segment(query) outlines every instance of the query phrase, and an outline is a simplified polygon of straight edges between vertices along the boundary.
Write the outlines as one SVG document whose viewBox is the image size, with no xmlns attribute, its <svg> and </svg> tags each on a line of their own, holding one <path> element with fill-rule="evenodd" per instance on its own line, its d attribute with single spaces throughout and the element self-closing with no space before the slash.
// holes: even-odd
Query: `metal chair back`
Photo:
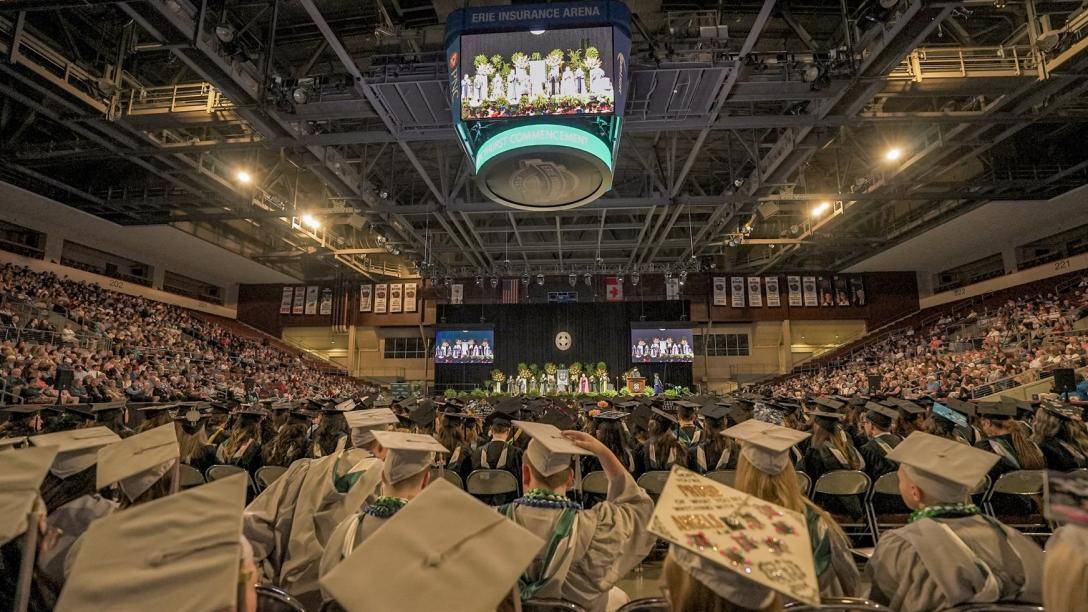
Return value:
<svg viewBox="0 0 1088 612">
<path fill-rule="evenodd" d="M 867 492 L 870 486 L 870 479 L 864 472 L 852 470 L 836 470 L 824 474 L 815 482 L 814 493 L 836 496 L 859 495 Z"/>
<path fill-rule="evenodd" d="M 670 612 L 669 602 L 664 597 L 650 597 L 648 598 L 642 598 L 631 601 L 619 608 L 617 612 Z"/>
<path fill-rule="evenodd" d="M 179 464 L 178 468 L 179 472 L 179 488 L 185 489 L 201 485 L 205 483 L 205 477 L 195 468 L 186 464 Z"/>
<path fill-rule="evenodd" d="M 245 472 L 245 470 L 239 466 L 223 464 L 219 464 L 208 467 L 205 473 L 205 479 L 207 483 L 239 473 Z"/>
<path fill-rule="evenodd" d="M 637 481 L 638 486 L 644 489 L 650 496 L 655 498 L 660 495 L 671 472 L 662 470 L 650 471 L 646 472 L 639 477 Z"/>
<path fill-rule="evenodd" d="M 297 599 L 285 591 L 275 587 L 267 585 L 259 585 L 256 587 L 257 593 L 257 612 L 307 612 L 305 606 Z"/>
<path fill-rule="evenodd" d="M 468 493 L 474 495 L 495 495 L 516 493 L 518 489 L 518 481 L 511 473 L 505 470 L 493 469 L 479 469 L 469 474 L 464 487 Z"/>
<path fill-rule="evenodd" d="M 434 482 L 439 479 L 445 479 L 464 491 L 464 484 L 461 478 L 457 473 L 447 469 L 439 467 L 432 467 L 430 471 L 430 481 Z"/>
<path fill-rule="evenodd" d="M 734 488 L 736 480 L 736 470 L 715 470 L 705 474 L 706 477 L 719 483 Z"/>
<path fill-rule="evenodd" d="M 582 480 L 582 490 L 584 493 L 603 496 L 606 496 L 608 492 L 608 481 L 607 477 L 603 471 L 598 470 L 589 473 L 584 476 Z"/>
<path fill-rule="evenodd" d="M 948 609 L 948 612 L 1044 612 L 1044 607 L 1036 604 L 1015 602 L 995 602 L 993 603 L 974 603 L 961 605 Z"/>
<path fill-rule="evenodd" d="M 522 602 L 522 608 L 523 612 L 586 612 L 585 608 L 577 604 L 559 599 L 530 599 Z"/>
<path fill-rule="evenodd" d="M 281 466 L 263 466 L 256 471 L 255 476 L 256 484 L 260 492 L 265 489 L 286 472 L 286 468 Z"/>
<path fill-rule="evenodd" d="M 811 490 L 812 482 L 810 477 L 806 473 L 798 471 L 796 472 L 798 480 L 799 487 L 802 495 L 807 496 Z"/>
<path fill-rule="evenodd" d="M 815 606 L 799 602 L 793 602 L 785 605 L 783 609 L 793 612 L 820 611 L 859 612 L 893 612 L 891 609 L 878 603 L 863 598 L 843 597 L 822 597 L 820 605 Z"/>
</svg>

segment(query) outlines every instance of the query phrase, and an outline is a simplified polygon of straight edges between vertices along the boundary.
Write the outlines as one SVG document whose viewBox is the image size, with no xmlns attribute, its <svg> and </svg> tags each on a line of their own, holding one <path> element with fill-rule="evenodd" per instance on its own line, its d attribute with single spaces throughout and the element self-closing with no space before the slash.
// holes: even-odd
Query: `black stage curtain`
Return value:
<svg viewBox="0 0 1088 612">
<path fill-rule="evenodd" d="M 679 301 L 660 302 L 537 304 L 439 305 L 437 329 L 454 328 L 460 325 L 493 325 L 495 332 L 495 363 L 490 365 L 435 364 L 435 387 L 440 391 L 448 387 L 467 389 L 485 385 L 492 369 L 498 368 L 508 375 L 515 374 L 518 363 L 543 365 L 548 362 L 558 364 L 606 362 L 614 385 L 618 375 L 630 368 L 630 322 L 651 321 L 679 321 L 688 311 L 687 303 Z M 656 371 L 668 385 L 692 386 L 692 364 L 655 363 L 637 365 L 650 384 Z M 556 347 L 555 338 L 561 330 L 571 335 L 571 348 L 563 352 Z"/>
</svg>

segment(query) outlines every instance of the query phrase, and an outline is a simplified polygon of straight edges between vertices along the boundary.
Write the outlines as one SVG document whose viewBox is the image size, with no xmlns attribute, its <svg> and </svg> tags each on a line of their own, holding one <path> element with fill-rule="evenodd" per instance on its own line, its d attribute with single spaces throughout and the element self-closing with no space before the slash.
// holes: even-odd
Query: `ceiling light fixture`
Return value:
<svg viewBox="0 0 1088 612">
<path fill-rule="evenodd" d="M 237 181 L 243 184 L 250 184 L 253 179 L 252 174 L 245 170 L 238 170 L 235 175 Z"/>
<path fill-rule="evenodd" d="M 301 216 L 301 221 L 303 225 L 311 229 L 316 229 L 320 228 L 320 221 L 315 217 L 309 214 L 305 214 Z"/>
<path fill-rule="evenodd" d="M 903 153 L 902 149 L 898 147 L 892 147 L 887 150 L 884 155 L 885 161 L 892 162 L 898 161 L 902 157 Z"/>
</svg>

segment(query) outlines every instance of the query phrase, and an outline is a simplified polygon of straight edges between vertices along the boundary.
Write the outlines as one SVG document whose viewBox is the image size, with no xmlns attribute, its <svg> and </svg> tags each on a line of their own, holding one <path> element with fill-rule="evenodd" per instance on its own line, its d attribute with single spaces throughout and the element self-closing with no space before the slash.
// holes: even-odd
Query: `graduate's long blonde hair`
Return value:
<svg viewBox="0 0 1088 612">
<path fill-rule="evenodd" d="M 1068 538 L 1060 538 L 1046 550 L 1043 572 L 1043 601 L 1046 612 L 1079 612 L 1083 610 L 1088 597 L 1088 553 L 1076 542 L 1079 538 Z M 1062 529 L 1086 529 L 1078 526 L 1067 526 Z"/>
<path fill-rule="evenodd" d="M 807 510 L 817 514 L 829 530 L 836 531 L 845 539 L 845 534 L 837 522 L 832 519 L 828 513 L 816 505 L 801 493 L 796 470 L 790 461 L 778 475 L 772 475 L 762 471 L 753 466 L 742 451 L 738 457 L 735 487 L 736 489 L 788 509 L 805 514 Z"/>
<path fill-rule="evenodd" d="M 781 599 L 776 596 L 769 605 L 763 608 L 755 609 L 739 606 L 723 598 L 688 573 L 684 568 L 674 561 L 670 555 L 666 557 L 663 573 L 663 577 L 668 590 L 669 610 L 674 612 L 779 612 L 783 610 Z M 724 568 L 720 571 L 726 572 L 731 571 Z"/>
</svg>

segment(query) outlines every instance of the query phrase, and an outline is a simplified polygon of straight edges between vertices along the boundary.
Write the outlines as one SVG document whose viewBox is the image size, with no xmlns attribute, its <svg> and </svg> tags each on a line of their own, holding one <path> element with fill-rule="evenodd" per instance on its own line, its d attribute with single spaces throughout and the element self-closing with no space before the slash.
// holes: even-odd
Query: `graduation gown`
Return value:
<svg viewBox="0 0 1088 612">
<path fill-rule="evenodd" d="M 866 568 L 866 574 L 871 582 L 870 598 L 900 612 L 929 612 L 971 602 L 988 603 L 1000 601 L 1017 601 L 1038 604 L 1042 603 L 1042 573 L 1044 553 L 1030 538 L 1007 526 L 987 517 L 976 516 L 941 519 L 922 519 L 883 534 Z"/>
<path fill-rule="evenodd" d="M 216 463 L 216 447 L 209 445 L 204 445 L 193 454 L 187 461 L 182 462 L 196 469 L 202 474 L 212 465 Z"/>
<path fill-rule="evenodd" d="M 578 511 L 570 535 L 561 541 L 553 558 L 556 568 L 550 579 L 535 593 L 535 598 L 556 598 L 582 605 L 589 612 L 602 612 L 606 609 L 609 589 L 643 560 L 653 547 L 657 537 L 647 531 L 654 507 L 653 501 L 636 483 L 632 476 L 625 472 L 609 480 L 607 500 L 587 509 Z M 560 509 L 515 505 L 512 509 L 512 520 L 547 541 L 551 538 Z"/>
<path fill-rule="evenodd" d="M 864 443 L 858 450 L 865 462 L 865 471 L 874 482 L 881 476 L 887 473 L 897 471 L 898 463 L 886 459 L 886 454 L 903 440 L 899 436 L 889 433 L 881 433 Z"/>
<path fill-rule="evenodd" d="M 1072 444 L 1053 438 L 1048 438 L 1039 445 L 1047 464 L 1048 469 L 1058 471 L 1065 472 L 1088 467 L 1088 459 Z"/>
<path fill-rule="evenodd" d="M 382 518 L 359 512 L 342 520 L 331 533 L 320 560 L 319 567 L 319 576 L 324 576 L 330 572 L 380 527 L 393 517 Z M 321 593 L 323 602 L 332 599 L 331 595 L 322 589 Z"/>
<path fill-rule="evenodd" d="M 223 464 L 234 465 L 245 469 L 252 477 L 258 469 L 262 466 L 261 451 L 261 447 L 259 443 L 254 440 L 250 440 L 246 445 L 229 457 L 225 455 L 224 448 L 222 444 L 216 449 L 215 457 L 216 463 Z"/>
<path fill-rule="evenodd" d="M 503 441 L 491 441 L 475 449 L 472 454 L 472 469 L 500 469 L 508 471 L 520 481 L 521 475 L 521 461 L 523 451 L 511 442 Z"/>
<path fill-rule="evenodd" d="M 46 521 L 49 527 L 60 530 L 61 534 L 51 548 L 40 553 L 37 558 L 38 569 L 59 587 L 63 584 L 67 573 L 65 569 L 74 561 L 75 555 L 67 562 L 67 558 L 77 539 L 81 537 L 93 521 L 106 516 L 116 510 L 117 503 L 95 494 L 81 496 L 68 502 L 48 514 Z"/>
<path fill-rule="evenodd" d="M 710 448 L 706 441 L 693 446 L 689 449 L 690 459 L 689 465 L 696 471 L 702 474 L 718 470 L 735 470 L 739 453 L 738 449 L 730 444 L 723 444 L 721 450 Z"/>
<path fill-rule="evenodd" d="M 806 506 L 805 513 L 821 596 L 828 597 L 853 597 L 859 595 L 861 590 L 861 578 L 850 549 L 851 543 L 841 531 L 833 530 L 819 513 Z"/>
<path fill-rule="evenodd" d="M 359 510 L 372 494 L 380 479 L 382 462 L 362 449 L 349 449 L 320 459 L 302 459 L 293 463 L 284 474 L 270 485 L 248 505 L 243 516 L 243 533 L 253 546 L 255 559 L 266 581 L 306 601 L 315 602 L 318 598 L 318 566 L 326 541 L 335 527 L 347 516 Z M 339 474 L 363 471 L 363 476 L 346 494 L 337 491 L 334 485 L 334 469 Z"/>
<path fill-rule="evenodd" d="M 814 484 L 824 473 L 838 470 L 847 470 L 852 469 L 844 456 L 828 442 L 818 448 L 808 447 L 795 469 L 806 473 Z M 845 514 L 855 518 L 863 516 L 863 511 L 860 498 L 856 496 L 846 496 L 827 498 L 821 495 L 816 495 L 821 499 L 813 499 L 821 506 L 833 514 Z M 866 467 L 864 459 L 856 449 L 849 447 L 851 451 L 862 458 L 862 471 Z"/>
<path fill-rule="evenodd" d="M 703 433 L 701 428 L 693 426 L 676 427 L 676 437 L 680 444 L 686 448 L 689 448 L 702 442 Z"/>
</svg>

